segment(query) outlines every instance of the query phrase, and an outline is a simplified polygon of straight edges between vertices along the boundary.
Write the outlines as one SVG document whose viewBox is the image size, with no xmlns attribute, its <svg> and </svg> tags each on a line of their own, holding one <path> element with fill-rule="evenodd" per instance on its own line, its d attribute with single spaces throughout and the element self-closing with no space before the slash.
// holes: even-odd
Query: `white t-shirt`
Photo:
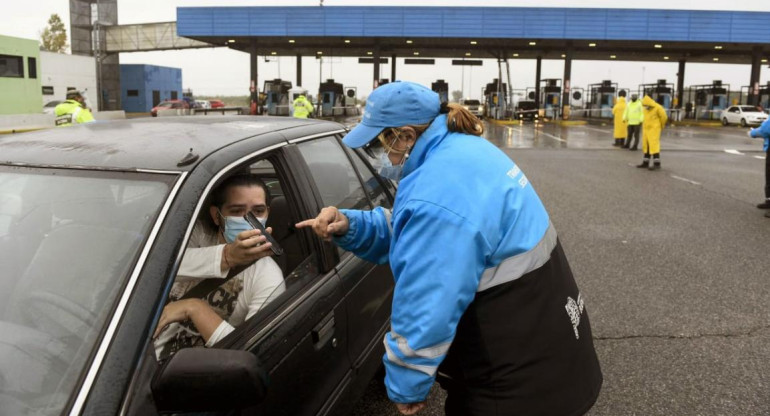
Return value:
<svg viewBox="0 0 770 416">
<path fill-rule="evenodd" d="M 239 325 L 259 311 L 263 305 L 285 291 L 285 286 L 282 271 L 271 257 L 263 257 L 223 285 L 225 291 L 238 293 L 231 316 L 222 316 L 226 311 L 214 309 L 224 318 L 205 344 L 206 348 L 212 346 L 231 332 Z M 216 234 L 209 232 L 203 224 L 197 223 L 194 228 L 189 243 L 182 260 L 177 276 L 170 293 L 171 299 L 178 299 L 203 279 L 210 278 L 225 278 L 230 270 L 221 271 L 221 258 L 225 244 L 218 244 Z M 201 337 L 193 329 L 179 323 L 172 323 L 155 341 L 156 356 L 161 358 L 161 353 L 166 343 L 181 337 Z"/>
</svg>

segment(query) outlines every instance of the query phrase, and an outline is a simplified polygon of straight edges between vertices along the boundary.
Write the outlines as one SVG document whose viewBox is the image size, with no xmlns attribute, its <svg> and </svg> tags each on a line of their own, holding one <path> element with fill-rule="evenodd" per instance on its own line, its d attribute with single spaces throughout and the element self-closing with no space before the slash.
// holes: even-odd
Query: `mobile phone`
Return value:
<svg viewBox="0 0 770 416">
<path fill-rule="evenodd" d="M 266 237 L 267 241 L 271 243 L 271 249 L 275 255 L 279 256 L 283 254 L 284 251 L 273 237 L 267 232 L 265 228 L 255 215 L 251 212 L 249 212 L 243 217 L 253 228 L 260 230 L 262 234 Z"/>
</svg>

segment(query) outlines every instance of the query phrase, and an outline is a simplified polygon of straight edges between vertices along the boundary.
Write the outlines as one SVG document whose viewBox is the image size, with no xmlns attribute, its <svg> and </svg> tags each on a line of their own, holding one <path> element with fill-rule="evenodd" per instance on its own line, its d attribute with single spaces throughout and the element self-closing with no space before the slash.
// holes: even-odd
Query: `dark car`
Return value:
<svg viewBox="0 0 770 416">
<path fill-rule="evenodd" d="M 152 415 L 161 413 L 208 412 L 244 415 L 299 415 L 346 414 L 381 366 L 384 333 L 388 330 L 394 280 L 387 265 L 374 265 L 317 238 L 309 229 L 294 229 L 295 222 L 315 216 L 324 205 L 362 209 L 392 205 L 394 186 L 374 174 L 367 157 L 340 144 L 346 128 L 336 123 L 286 118 L 236 117 L 121 120 L 0 137 L 0 332 L 0 413 L 11 415 Z M 247 171 L 258 175 L 269 185 L 273 198 L 267 224 L 286 253 L 275 259 L 284 273 L 285 290 L 212 348 L 186 348 L 159 363 L 151 339 L 195 224 L 212 189 L 227 177 Z"/>
<path fill-rule="evenodd" d="M 189 104 L 186 100 L 167 100 L 160 103 L 156 106 L 151 109 L 151 116 L 156 117 L 158 116 L 158 111 L 169 110 L 183 110 L 191 108 Z"/>
<path fill-rule="evenodd" d="M 535 101 L 531 100 L 521 100 L 517 103 L 514 115 L 515 120 L 538 120 L 538 110 Z"/>
</svg>

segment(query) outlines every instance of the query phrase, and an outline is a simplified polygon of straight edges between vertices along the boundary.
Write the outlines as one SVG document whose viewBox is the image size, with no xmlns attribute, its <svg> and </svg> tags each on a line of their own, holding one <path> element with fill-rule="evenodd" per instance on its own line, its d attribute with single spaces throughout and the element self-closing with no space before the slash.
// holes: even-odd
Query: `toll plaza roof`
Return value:
<svg viewBox="0 0 770 416">
<path fill-rule="evenodd" d="M 652 61 L 676 61 L 682 59 L 692 62 L 749 63 L 754 53 L 764 58 L 770 51 L 770 12 L 573 8 L 472 7 L 402 7 L 368 6 L 268 7 L 177 7 L 177 35 L 262 55 L 370 57 L 379 53 L 382 58 L 392 55 L 414 58 L 450 57 L 475 58 L 529 58 L 562 59 L 568 52 L 573 59 Z"/>
</svg>

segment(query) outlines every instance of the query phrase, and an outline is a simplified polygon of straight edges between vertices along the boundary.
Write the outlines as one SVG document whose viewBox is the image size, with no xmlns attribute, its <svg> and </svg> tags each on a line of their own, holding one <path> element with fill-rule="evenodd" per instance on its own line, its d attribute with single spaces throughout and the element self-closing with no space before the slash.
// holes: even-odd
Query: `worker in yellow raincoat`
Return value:
<svg viewBox="0 0 770 416">
<path fill-rule="evenodd" d="M 302 93 L 298 98 L 293 101 L 293 118 L 308 118 L 309 115 L 313 113 L 313 106 L 311 102 L 305 97 Z"/>
<path fill-rule="evenodd" d="M 660 152 L 660 139 L 661 133 L 668 119 L 664 108 L 647 95 L 641 100 L 644 108 L 643 137 L 642 141 L 644 156 L 642 164 L 636 167 L 643 168 L 647 167 L 651 170 L 661 169 Z M 649 164 L 652 157 L 653 165 Z"/>
<path fill-rule="evenodd" d="M 621 90 L 618 95 L 618 99 L 612 109 L 612 112 L 614 120 L 614 138 L 615 140 L 613 146 L 622 147 L 627 136 L 627 123 L 624 119 L 624 116 L 626 108 L 626 99 L 625 101 L 626 94 L 625 90 Z"/>
</svg>

